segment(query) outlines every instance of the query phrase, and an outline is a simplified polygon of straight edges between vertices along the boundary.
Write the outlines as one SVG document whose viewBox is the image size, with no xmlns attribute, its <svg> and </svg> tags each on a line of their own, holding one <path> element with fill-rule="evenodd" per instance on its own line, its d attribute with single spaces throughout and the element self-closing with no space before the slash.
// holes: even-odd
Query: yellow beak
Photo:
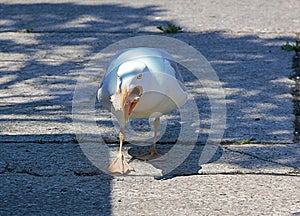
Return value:
<svg viewBox="0 0 300 216">
<path fill-rule="evenodd" d="M 122 91 L 122 94 L 120 103 L 121 103 L 120 105 L 123 109 L 124 114 L 125 122 L 128 122 L 129 118 L 131 114 L 138 102 L 141 95 L 142 95 L 143 91 L 143 90 L 141 86 L 137 86 L 133 88 L 128 91 L 126 87 L 126 85 Z M 135 91 L 135 94 L 137 90 L 138 92 L 138 93 L 136 97 L 132 98 L 130 97 Z"/>
</svg>

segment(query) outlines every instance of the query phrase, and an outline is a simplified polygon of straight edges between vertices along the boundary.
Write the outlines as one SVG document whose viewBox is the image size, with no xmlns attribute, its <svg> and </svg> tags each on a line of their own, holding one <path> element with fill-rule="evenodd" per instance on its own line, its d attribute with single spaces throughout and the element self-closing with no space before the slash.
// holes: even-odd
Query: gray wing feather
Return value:
<svg viewBox="0 0 300 216">
<path fill-rule="evenodd" d="M 101 101 L 102 97 L 102 88 L 100 87 L 97 92 L 97 100 L 100 101 Z"/>
</svg>

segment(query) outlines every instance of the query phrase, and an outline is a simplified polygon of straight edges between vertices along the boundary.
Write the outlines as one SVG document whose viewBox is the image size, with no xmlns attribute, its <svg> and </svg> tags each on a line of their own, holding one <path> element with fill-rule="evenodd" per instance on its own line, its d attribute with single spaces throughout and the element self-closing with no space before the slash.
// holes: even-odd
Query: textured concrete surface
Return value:
<svg viewBox="0 0 300 216">
<path fill-rule="evenodd" d="M 89 58 L 101 51 L 101 49 L 113 42 L 112 38 L 123 39 L 134 35 L 128 34 L 70 33 L 36 33 L 26 34 L 6 32 L 0 35 L 1 41 L 1 57 L 3 65 L 0 69 L 3 74 L 1 78 L 2 114 L 1 135 L 34 135 L 30 141 L 35 141 L 35 134 L 53 134 L 57 135 L 74 133 L 72 126 L 71 105 L 76 81 L 81 71 L 88 66 Z M 252 139 L 258 142 L 288 143 L 293 141 L 293 109 L 290 91 L 291 81 L 287 78 L 291 72 L 289 68 L 291 56 L 280 50 L 280 45 L 288 39 L 283 37 L 273 39 L 274 35 L 270 35 L 261 37 L 257 36 L 239 35 L 232 36 L 222 33 L 208 33 L 198 34 L 182 33 L 174 37 L 190 44 L 197 49 L 208 59 L 218 75 L 226 94 L 227 112 L 227 123 L 224 140 L 235 140 Z M 201 128 L 204 133 L 208 126 L 210 111 L 209 103 L 206 93 L 195 81 L 191 80 L 189 75 L 183 74 L 191 93 L 195 98 L 202 115 L 203 122 Z M 105 124 L 101 132 L 110 134 L 113 128 Z M 36 130 L 32 130 L 33 122 L 39 122 Z M 15 37 L 16 43 L 10 40 Z"/>
<path fill-rule="evenodd" d="M 296 32 L 300 32 L 299 5 L 297 0 L 283 1 L 201 1 L 127 1 L 39 1 L 31 0 L 25 1 L 1 1 L 0 8 L 0 185 L 0 215 L 7 215 L 166 215 L 296 215 L 300 213 L 299 179 L 300 167 L 300 143 L 293 143 L 294 119 L 292 97 L 289 91 L 293 83 L 290 79 L 292 53 L 283 52 L 279 47 L 286 41 L 293 41 Z M 163 35 L 156 27 L 160 25 L 164 26 L 170 22 L 182 26 L 183 33 L 167 35 L 188 43 L 202 53 L 216 71 L 226 95 L 226 126 L 222 145 L 218 147 L 208 163 L 200 160 L 207 137 L 210 132 L 211 114 L 207 94 L 188 72 L 183 74 L 187 87 L 197 103 L 201 118 L 197 145 L 191 147 L 188 142 L 177 144 L 179 149 L 192 151 L 186 158 L 178 154 L 173 157 L 182 163 L 166 176 L 161 177 L 167 170 L 163 163 L 130 162 L 137 171 L 127 176 L 110 176 L 98 169 L 86 156 L 78 142 L 77 129 L 72 118 L 72 103 L 75 86 L 80 75 L 91 64 L 90 60 L 108 45 L 129 37 L 152 34 Z M 110 154 L 102 155 L 102 160 L 108 164 L 117 150 L 117 133 L 110 114 L 106 110 L 97 109 L 97 136 L 101 135 L 108 144 Z M 173 147 L 181 124 L 178 111 L 164 117 L 169 130 L 160 137 L 159 151 L 165 153 Z M 146 149 L 135 138 L 129 137 L 130 144 L 125 145 L 126 158 Z M 150 126 L 146 121 L 131 123 L 134 128 L 149 134 Z M 93 81 L 100 82 L 100 76 Z"/>
</svg>

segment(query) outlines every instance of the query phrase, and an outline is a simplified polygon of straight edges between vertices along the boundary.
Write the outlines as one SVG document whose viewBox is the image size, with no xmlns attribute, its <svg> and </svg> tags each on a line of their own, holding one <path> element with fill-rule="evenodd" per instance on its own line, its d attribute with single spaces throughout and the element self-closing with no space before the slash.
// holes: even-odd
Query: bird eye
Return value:
<svg viewBox="0 0 300 216">
<path fill-rule="evenodd" d="M 138 81 L 139 80 L 143 78 L 141 77 L 144 75 L 140 74 L 137 76 Z"/>
</svg>

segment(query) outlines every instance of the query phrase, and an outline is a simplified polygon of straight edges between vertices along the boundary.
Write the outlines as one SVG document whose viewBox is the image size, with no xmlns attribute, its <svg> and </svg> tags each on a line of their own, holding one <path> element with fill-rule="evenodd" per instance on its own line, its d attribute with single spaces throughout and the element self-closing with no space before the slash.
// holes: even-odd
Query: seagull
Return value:
<svg viewBox="0 0 300 216">
<path fill-rule="evenodd" d="M 143 47 L 125 49 L 118 53 L 112 60 L 105 74 L 99 89 L 97 93 L 97 97 L 101 104 L 115 115 L 120 125 L 119 139 L 120 141 L 118 154 L 116 158 L 108 168 L 108 171 L 112 174 L 128 174 L 134 170 L 126 161 L 122 152 L 122 147 L 125 139 L 124 130 L 125 126 L 129 119 L 142 118 L 154 118 L 154 134 L 153 143 L 150 151 L 144 154 L 133 157 L 142 160 L 159 160 L 163 158 L 156 150 L 156 144 L 157 132 L 160 122 L 160 117 L 184 105 L 187 100 L 187 94 L 182 77 L 172 56 L 165 51 L 160 49 Z"/>
</svg>

